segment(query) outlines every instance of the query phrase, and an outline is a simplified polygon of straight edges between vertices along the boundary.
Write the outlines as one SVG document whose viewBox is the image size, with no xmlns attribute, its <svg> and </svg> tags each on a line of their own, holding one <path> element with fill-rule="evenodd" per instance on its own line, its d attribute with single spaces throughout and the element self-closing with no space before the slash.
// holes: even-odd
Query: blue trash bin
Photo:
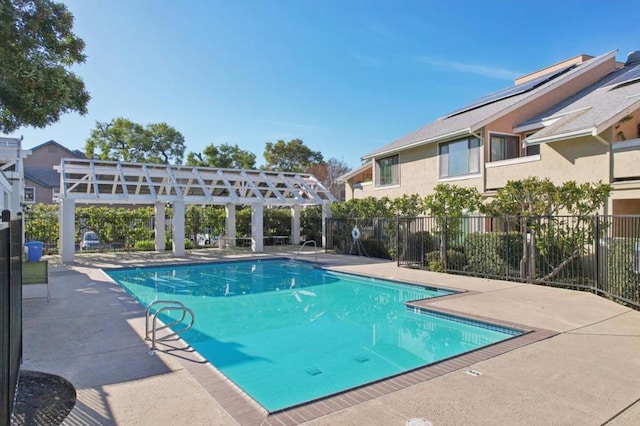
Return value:
<svg viewBox="0 0 640 426">
<path fill-rule="evenodd" d="M 40 261 L 43 251 L 43 246 L 44 246 L 43 242 L 37 241 L 32 241 L 24 243 L 28 250 L 28 256 L 27 261 Z"/>
</svg>

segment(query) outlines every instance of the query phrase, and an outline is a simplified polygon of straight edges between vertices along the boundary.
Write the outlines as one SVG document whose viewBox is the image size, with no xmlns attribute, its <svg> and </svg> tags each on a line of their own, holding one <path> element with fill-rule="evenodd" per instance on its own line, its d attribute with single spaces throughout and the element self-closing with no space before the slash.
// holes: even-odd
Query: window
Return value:
<svg viewBox="0 0 640 426">
<path fill-rule="evenodd" d="M 55 187 L 53 188 L 52 189 L 52 202 L 55 203 L 59 202 L 60 200 L 60 192 L 59 188 Z"/>
<path fill-rule="evenodd" d="M 540 145 L 530 145 L 525 148 L 525 155 L 527 156 L 540 155 Z"/>
<path fill-rule="evenodd" d="M 25 187 L 24 190 L 24 203 L 27 204 L 35 204 L 35 188 L 33 187 Z"/>
<path fill-rule="evenodd" d="M 387 157 L 377 160 L 376 161 L 376 186 L 382 186 L 395 185 L 399 184 L 399 167 L 398 154 L 393 156 Z"/>
<path fill-rule="evenodd" d="M 525 147 L 525 156 L 541 155 L 540 154 L 540 145 L 529 145 Z M 525 139 L 533 135 L 536 132 L 532 132 L 530 133 L 526 133 L 525 135 Z"/>
<path fill-rule="evenodd" d="M 480 169 L 480 140 L 476 138 L 469 138 L 446 143 L 439 144 L 439 174 L 440 178 L 460 176 L 468 174 L 479 173 Z"/>
<path fill-rule="evenodd" d="M 520 140 L 518 136 L 512 135 L 491 134 L 490 139 L 490 162 L 505 160 L 520 157 Z"/>
</svg>

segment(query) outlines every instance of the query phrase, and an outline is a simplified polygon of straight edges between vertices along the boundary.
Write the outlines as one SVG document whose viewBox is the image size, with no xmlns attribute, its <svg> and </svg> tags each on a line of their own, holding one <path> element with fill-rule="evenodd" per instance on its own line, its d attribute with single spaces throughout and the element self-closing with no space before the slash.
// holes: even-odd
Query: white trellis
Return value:
<svg viewBox="0 0 640 426">
<path fill-rule="evenodd" d="M 164 250 L 164 208 L 167 203 L 172 203 L 174 211 L 173 230 L 174 255 L 184 255 L 184 217 L 185 205 L 221 205 L 227 208 L 227 236 L 235 239 L 235 205 L 250 205 L 252 209 L 252 250 L 260 253 L 263 249 L 263 229 L 262 216 L 264 206 L 290 207 L 292 211 L 292 243 L 299 243 L 299 211 L 302 206 L 323 205 L 323 219 L 329 216 L 328 204 L 337 200 L 313 175 L 301 173 L 287 173 L 251 170 L 212 168 L 174 165 L 131 163 L 85 159 L 62 159 L 60 166 L 54 166 L 60 173 L 60 230 L 61 252 L 63 262 L 73 262 L 75 249 L 75 203 L 103 204 L 154 205 L 156 210 L 156 250 Z M 326 234 L 323 221 L 323 239 Z"/>
<path fill-rule="evenodd" d="M 0 202 L 2 205 L 0 210 L 10 209 L 12 215 L 16 215 L 23 210 L 24 198 L 24 172 L 23 161 L 27 156 L 31 154 L 31 150 L 23 150 L 21 146 L 22 139 L 14 138 L 0 137 Z"/>
</svg>

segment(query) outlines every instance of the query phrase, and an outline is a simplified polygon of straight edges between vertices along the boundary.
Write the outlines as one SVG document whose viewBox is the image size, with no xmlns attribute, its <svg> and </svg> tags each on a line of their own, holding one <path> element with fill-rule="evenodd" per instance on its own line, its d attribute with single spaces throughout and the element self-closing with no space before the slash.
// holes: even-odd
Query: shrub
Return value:
<svg viewBox="0 0 640 426">
<path fill-rule="evenodd" d="M 509 233 L 503 232 L 493 232 L 491 233 L 476 233 L 468 234 L 465 239 L 464 249 L 466 254 L 467 262 L 466 271 L 479 275 L 484 276 L 504 277 L 509 276 L 519 276 L 519 263 L 522 256 L 522 234 L 514 232 Z"/>
<path fill-rule="evenodd" d="M 465 270 L 467 263 L 466 254 L 460 251 L 450 249 L 446 251 L 447 257 L 447 266 L 446 270 L 463 271 Z M 445 270 L 444 265 L 440 257 L 440 251 L 438 250 L 428 252 L 425 256 L 425 263 L 430 271 L 439 272 L 444 272 Z"/>
<path fill-rule="evenodd" d="M 155 241 L 151 240 L 144 240 L 142 241 L 136 241 L 134 246 L 134 250 L 145 251 L 151 251 L 155 250 Z"/>
<path fill-rule="evenodd" d="M 381 241 L 373 239 L 361 239 L 360 241 L 364 249 L 370 258 L 371 257 L 386 259 L 392 259 L 391 255 L 386 245 Z"/>
<path fill-rule="evenodd" d="M 637 257 L 636 244 L 638 240 L 629 238 L 615 238 L 608 249 L 606 258 L 608 266 L 607 271 L 607 284 L 605 289 L 609 292 L 623 298 L 634 300 L 640 299 L 640 275 L 635 271 L 640 261 Z"/>
</svg>

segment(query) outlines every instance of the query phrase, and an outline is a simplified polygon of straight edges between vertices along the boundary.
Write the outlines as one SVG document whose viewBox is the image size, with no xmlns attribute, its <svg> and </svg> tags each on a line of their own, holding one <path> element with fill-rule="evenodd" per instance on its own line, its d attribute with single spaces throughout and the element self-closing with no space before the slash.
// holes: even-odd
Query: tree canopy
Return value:
<svg viewBox="0 0 640 426">
<path fill-rule="evenodd" d="M 186 165 L 222 168 L 255 169 L 256 155 L 248 151 L 240 149 L 237 144 L 233 146 L 225 143 L 217 147 L 213 144 L 206 146 L 202 153 L 189 152 L 186 163 Z"/>
<path fill-rule="evenodd" d="M 351 170 L 351 168 L 346 162 L 333 158 L 332 158 L 325 162 L 324 161 L 308 169 L 307 172 L 311 173 L 322 183 L 324 187 L 328 189 L 337 200 L 344 200 L 345 196 L 344 191 L 344 183 L 338 182 L 338 178 Z"/>
<path fill-rule="evenodd" d="M 294 139 L 287 142 L 282 141 L 284 140 L 279 140 L 275 143 L 267 142 L 265 148 L 264 155 L 266 162 L 265 169 L 269 170 L 287 172 L 305 172 L 324 161 L 321 152 L 312 150 L 299 139 Z"/>
<path fill-rule="evenodd" d="M 0 132 L 9 133 L 23 126 L 43 127 L 58 121 L 61 114 L 74 111 L 83 115 L 87 113 L 87 107 L 90 97 L 82 80 L 68 69 L 73 65 L 85 62 L 83 51 L 86 44 L 73 33 L 73 17 L 64 4 L 58 3 L 48 0 L 0 0 L 0 83 Z"/>
<path fill-rule="evenodd" d="M 86 142 L 85 149 L 87 157 L 92 158 L 96 155 L 99 159 L 106 160 L 170 164 L 168 163 L 181 164 L 185 149 L 185 141 L 183 135 L 174 128 L 165 123 L 149 124 L 145 127 L 126 118 L 117 118 L 109 122 L 96 122 L 96 127 L 92 130 L 90 138 Z"/>
</svg>

